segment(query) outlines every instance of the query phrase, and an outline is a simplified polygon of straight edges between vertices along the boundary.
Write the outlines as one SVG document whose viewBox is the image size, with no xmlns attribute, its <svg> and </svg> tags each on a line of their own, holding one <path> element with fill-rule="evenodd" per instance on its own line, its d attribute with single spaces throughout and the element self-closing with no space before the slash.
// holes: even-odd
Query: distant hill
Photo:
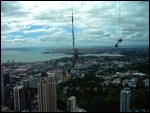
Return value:
<svg viewBox="0 0 150 113">
<path fill-rule="evenodd" d="M 22 51 L 26 51 L 34 49 L 41 49 L 39 48 L 44 49 L 71 49 L 73 48 L 68 46 L 64 46 L 62 47 L 22 47 L 8 48 L 1 48 L 1 50 L 11 50 Z M 110 45 L 112 46 L 75 46 L 79 49 L 81 48 L 85 49 L 83 48 L 87 49 L 91 49 L 89 48 L 95 49 L 93 48 L 100 49 L 110 49 L 108 48 L 112 49 L 115 48 L 114 45 Z M 120 45 L 119 48 L 149 48 L 149 45 L 137 45 L 133 44 L 135 45 Z"/>
</svg>

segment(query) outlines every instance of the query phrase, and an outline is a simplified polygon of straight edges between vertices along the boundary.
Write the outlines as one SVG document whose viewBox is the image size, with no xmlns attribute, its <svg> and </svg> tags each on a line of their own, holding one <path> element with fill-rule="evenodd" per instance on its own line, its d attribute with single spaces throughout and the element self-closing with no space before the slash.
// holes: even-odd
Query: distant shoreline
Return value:
<svg viewBox="0 0 150 113">
<path fill-rule="evenodd" d="M 45 49 L 43 48 L 48 49 L 72 49 L 72 46 L 64 46 L 62 47 L 1 47 L 1 50 L 13 50 L 28 49 L 36 49 L 37 48 L 37 49 L 41 48 Z M 99 49 L 97 48 L 102 49 L 104 48 L 105 50 L 106 48 L 110 49 L 108 48 L 113 49 L 114 47 L 114 45 L 110 45 L 112 46 L 77 46 L 78 49 L 90 49 L 96 48 Z M 149 45 L 122 45 L 119 47 L 124 48 L 140 48 L 138 49 L 143 48 L 149 48 Z"/>
<path fill-rule="evenodd" d="M 69 54 L 65 54 L 64 52 L 64 54 L 60 53 L 54 53 L 59 55 L 60 54 L 65 56 L 58 56 L 54 58 L 50 58 L 50 57 L 46 59 L 44 59 L 42 58 L 35 61 L 34 60 L 32 61 L 33 60 L 29 61 L 27 59 L 23 61 L 17 60 L 14 58 L 15 62 L 22 63 L 28 63 L 41 62 L 52 60 L 64 58 L 71 58 L 72 57 L 71 53 L 69 56 Z M 98 57 L 103 56 L 116 57 L 114 56 L 118 57 L 123 56 L 125 55 L 117 54 L 112 54 L 106 53 L 103 53 L 99 54 L 83 54 L 78 56 L 87 57 L 93 56 Z M 5 63 L 8 61 L 3 61 L 1 62 Z M 55 55 L 52 53 L 50 54 L 48 55 Z M 12 59 L 9 59 L 10 62 Z"/>
<path fill-rule="evenodd" d="M 72 48 L 66 49 L 60 48 L 62 49 L 53 49 L 43 48 L 29 49 L 30 48 L 26 49 L 10 49 L 10 52 L 9 49 L 3 50 L 1 50 L 1 62 L 5 62 L 15 60 L 17 62 L 31 62 L 42 61 L 46 61 L 54 59 L 58 59 L 66 57 L 71 57 L 73 56 L 73 52 Z M 128 56 L 128 55 L 132 56 L 142 54 L 146 56 L 150 55 L 149 54 L 149 49 L 147 48 L 136 49 L 120 48 L 114 49 L 109 49 L 91 48 L 84 48 L 80 49 L 78 48 L 79 57 L 80 56 L 124 56 L 122 55 Z"/>
</svg>

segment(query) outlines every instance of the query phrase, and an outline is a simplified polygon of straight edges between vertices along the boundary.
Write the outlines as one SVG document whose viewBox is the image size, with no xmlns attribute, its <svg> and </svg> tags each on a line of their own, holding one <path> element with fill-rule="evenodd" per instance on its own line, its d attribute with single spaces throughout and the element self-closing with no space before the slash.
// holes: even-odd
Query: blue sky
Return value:
<svg viewBox="0 0 150 113">
<path fill-rule="evenodd" d="M 86 46 L 98 46 L 103 45 L 101 46 L 108 45 L 114 47 L 117 39 L 122 38 L 123 40 L 122 45 L 128 45 L 132 44 L 143 45 L 149 45 L 149 2 L 139 1 L 120 1 L 120 13 L 119 10 L 119 1 L 73 1 L 74 22 L 75 30 L 75 47 Z M 60 47 L 65 46 L 72 47 L 71 22 L 71 1 L 2 1 L 1 4 L 1 47 Z M 120 16 L 120 27 L 119 24 L 119 14 Z"/>
</svg>

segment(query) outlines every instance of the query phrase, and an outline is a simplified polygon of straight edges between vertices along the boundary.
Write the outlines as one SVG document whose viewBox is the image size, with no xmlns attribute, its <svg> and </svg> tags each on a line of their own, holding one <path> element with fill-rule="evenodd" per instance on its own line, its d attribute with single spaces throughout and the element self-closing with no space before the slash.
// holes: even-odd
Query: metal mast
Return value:
<svg viewBox="0 0 150 113">
<path fill-rule="evenodd" d="M 72 32 L 73 44 L 73 50 L 75 46 L 74 40 L 75 42 L 74 32 L 74 28 L 73 17 L 74 19 L 73 14 L 73 0 L 72 3 Z"/>
<path fill-rule="evenodd" d="M 72 42 L 73 48 L 73 56 L 71 69 L 71 71 L 74 66 L 76 62 L 76 55 L 75 42 L 74 30 L 74 26 L 73 19 L 74 19 L 73 12 L 73 1 L 71 2 L 72 4 L 72 13 L 71 11 L 72 15 L 72 19 L 71 17 L 72 25 L 72 38 L 73 44 Z"/>
<path fill-rule="evenodd" d="M 120 4 L 120 0 L 119 2 L 119 38 L 121 38 L 121 25 L 120 21 L 121 13 L 120 14 L 121 9 Z"/>
</svg>

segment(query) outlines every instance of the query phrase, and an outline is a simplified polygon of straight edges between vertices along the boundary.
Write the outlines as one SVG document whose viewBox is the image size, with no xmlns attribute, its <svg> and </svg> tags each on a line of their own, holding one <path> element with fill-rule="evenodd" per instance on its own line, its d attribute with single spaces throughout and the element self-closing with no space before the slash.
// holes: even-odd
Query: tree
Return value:
<svg viewBox="0 0 150 113">
<path fill-rule="evenodd" d="M 144 89 L 145 88 L 144 83 L 142 79 L 138 79 L 137 82 L 137 89 Z"/>
</svg>

